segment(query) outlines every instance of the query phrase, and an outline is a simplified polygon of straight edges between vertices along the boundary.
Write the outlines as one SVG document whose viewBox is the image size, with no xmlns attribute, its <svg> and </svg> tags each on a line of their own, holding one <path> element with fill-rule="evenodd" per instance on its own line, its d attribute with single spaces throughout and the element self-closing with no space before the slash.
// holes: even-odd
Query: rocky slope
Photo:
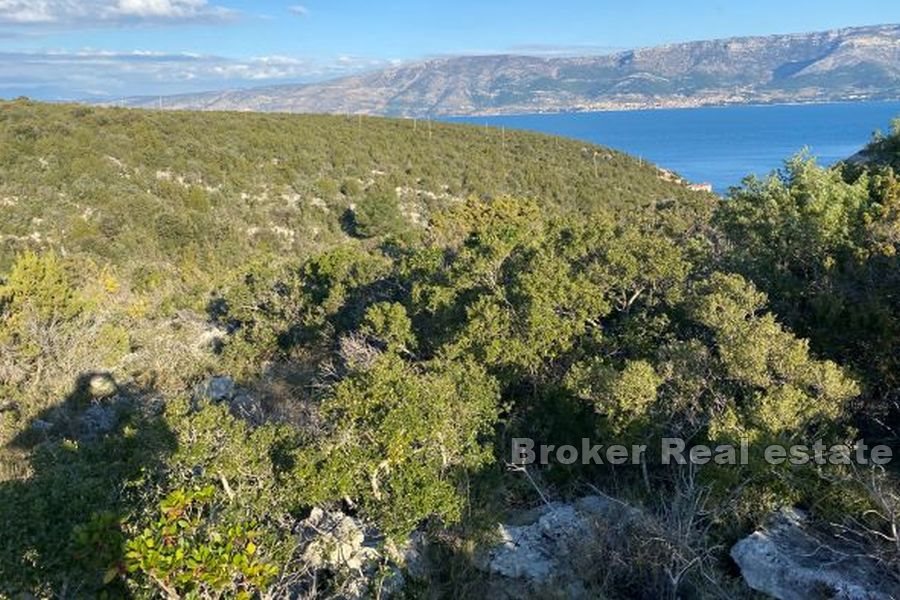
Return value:
<svg viewBox="0 0 900 600">
<path fill-rule="evenodd" d="M 667 45 L 602 56 L 555 58 L 504 55 L 459 57 L 432 60 L 317 84 L 273 87 L 176 96 L 164 99 L 165 108 L 193 109 L 376 114 L 403 116 L 451 115 L 696 106 L 741 103 L 813 102 L 900 98 L 900 25 L 882 25 L 813 33 L 724 39 Z M 156 108 L 159 98 L 134 98 L 123 101 L 128 106 Z"/>
</svg>

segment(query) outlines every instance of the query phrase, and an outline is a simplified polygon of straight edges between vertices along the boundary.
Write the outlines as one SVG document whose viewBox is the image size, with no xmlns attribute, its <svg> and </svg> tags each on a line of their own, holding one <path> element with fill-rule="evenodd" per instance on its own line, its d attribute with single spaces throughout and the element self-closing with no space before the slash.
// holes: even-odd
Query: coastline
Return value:
<svg viewBox="0 0 900 600">
<path fill-rule="evenodd" d="M 434 114 L 429 116 L 378 114 L 373 113 L 367 116 L 385 116 L 399 118 L 430 118 L 438 120 L 452 119 L 450 120 L 486 117 L 492 118 L 501 117 L 517 117 L 570 114 L 613 113 L 629 113 L 690 110 L 699 109 L 723 109 L 740 107 L 751 108 L 783 107 L 788 106 L 816 106 L 887 103 L 900 102 L 900 96 L 890 98 L 871 98 L 800 101 L 783 101 L 763 102 L 759 101 L 715 103 L 696 103 L 650 104 L 635 106 L 624 104 L 606 107 L 601 106 L 585 108 L 578 107 L 562 108 L 556 110 L 504 111 L 440 114 Z"/>
</svg>

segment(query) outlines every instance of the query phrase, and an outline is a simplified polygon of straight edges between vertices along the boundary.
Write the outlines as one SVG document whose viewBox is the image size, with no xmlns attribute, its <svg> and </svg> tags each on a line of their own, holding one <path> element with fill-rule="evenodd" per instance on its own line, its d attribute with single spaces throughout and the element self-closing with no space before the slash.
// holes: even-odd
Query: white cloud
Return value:
<svg viewBox="0 0 900 600">
<path fill-rule="evenodd" d="M 603 55 L 622 51 L 628 48 L 593 44 L 556 45 L 554 44 L 526 44 L 513 46 L 499 51 L 493 51 L 490 53 L 496 53 L 511 52 L 517 54 L 543 56 L 570 56 Z"/>
<path fill-rule="evenodd" d="M 325 61 L 317 61 L 285 56 L 265 56 L 242 59 L 187 53 L 167 53 L 144 51 L 120 52 L 86 49 L 80 51 L 0 52 L 0 97 L 7 98 L 23 95 L 50 100 L 74 100 L 95 97 L 111 98 L 148 95 L 163 95 L 247 87 L 318 81 L 383 66 L 384 62 L 348 57 Z"/>
<path fill-rule="evenodd" d="M 194 17 L 209 13 L 210 8 L 205 0 L 118 0 L 113 10 L 113 14 L 121 15 L 125 17 L 152 18 L 170 18 L 177 19 Z"/>
<path fill-rule="evenodd" d="M 169 23 L 224 20 L 235 15 L 235 11 L 211 4 L 206 0 L 0 0 L 0 24 L 11 25 L 79 25 L 84 26 L 134 22 L 150 22 Z"/>
<path fill-rule="evenodd" d="M 23 23 L 25 24 L 51 22 L 54 20 L 48 2 L 40 0 L 0 0 L 0 19 L 9 23 Z"/>
<path fill-rule="evenodd" d="M 279 80 L 295 78 L 301 78 L 315 74 L 316 69 L 310 61 L 278 56 L 252 58 L 246 61 L 235 61 L 225 62 L 212 68 L 211 72 L 226 80 L 242 80 L 252 82 Z"/>
<path fill-rule="evenodd" d="M 288 7 L 288 11 L 298 16 L 305 17 L 309 15 L 309 10 L 306 6 L 297 4 L 299 5 L 293 5 Z"/>
</svg>

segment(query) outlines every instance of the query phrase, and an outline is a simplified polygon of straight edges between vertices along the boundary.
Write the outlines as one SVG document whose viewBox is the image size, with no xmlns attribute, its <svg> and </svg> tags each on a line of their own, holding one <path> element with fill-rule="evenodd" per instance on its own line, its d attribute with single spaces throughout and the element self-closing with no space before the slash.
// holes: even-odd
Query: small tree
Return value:
<svg viewBox="0 0 900 600">
<path fill-rule="evenodd" d="M 424 519 L 434 516 L 453 523 L 461 517 L 465 499 L 461 486 L 461 477 L 467 470 L 480 468 L 491 460 L 491 449 L 483 441 L 490 433 L 496 420 L 499 391 L 495 381 L 475 364 L 436 362 L 417 369 L 391 353 L 383 355 L 370 369 L 353 373 L 338 385 L 322 407 L 333 423 L 333 435 L 324 440 L 318 448 L 299 457 L 298 486 L 310 504 L 350 497 L 390 535 L 404 537 Z"/>
<path fill-rule="evenodd" d="M 353 216 L 354 231 L 359 237 L 368 238 L 400 234 L 409 226 L 400 210 L 396 194 L 390 191 L 377 191 L 369 194 L 358 204 Z"/>
</svg>

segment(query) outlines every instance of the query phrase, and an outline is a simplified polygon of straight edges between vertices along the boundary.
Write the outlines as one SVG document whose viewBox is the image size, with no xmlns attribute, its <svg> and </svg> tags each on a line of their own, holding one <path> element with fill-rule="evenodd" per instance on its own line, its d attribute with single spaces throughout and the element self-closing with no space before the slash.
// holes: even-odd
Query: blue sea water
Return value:
<svg viewBox="0 0 900 600">
<path fill-rule="evenodd" d="M 724 192 L 750 174 L 765 175 L 781 166 L 785 159 L 806 148 L 823 164 L 829 164 L 854 154 L 868 141 L 876 130 L 888 131 L 892 118 L 900 117 L 900 102 L 860 102 L 811 105 L 741 106 L 680 109 L 522 115 L 489 117 L 459 117 L 451 121 L 536 131 L 579 139 L 624 151 L 675 171 L 690 181 L 711 183 L 717 191 Z"/>
</svg>

